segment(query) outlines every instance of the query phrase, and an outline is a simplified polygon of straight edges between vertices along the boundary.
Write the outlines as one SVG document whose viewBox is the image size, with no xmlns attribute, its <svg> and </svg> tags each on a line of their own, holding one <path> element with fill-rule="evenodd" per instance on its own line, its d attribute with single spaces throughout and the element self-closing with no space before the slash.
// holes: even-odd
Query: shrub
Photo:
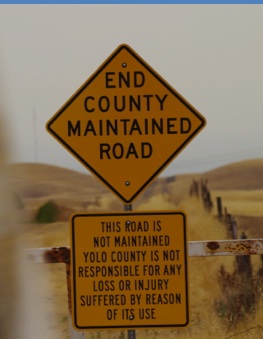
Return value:
<svg viewBox="0 0 263 339">
<path fill-rule="evenodd" d="M 238 257 L 236 268 L 232 274 L 226 271 L 223 265 L 221 267 L 218 273 L 218 280 L 221 291 L 220 299 L 215 301 L 215 308 L 218 315 L 228 323 L 228 329 L 233 329 L 246 318 L 256 312 L 257 305 L 261 298 L 261 290 L 260 288 L 262 280 L 259 274 L 252 274 L 250 265 L 247 265 L 247 269 L 244 269 L 244 267 L 240 266 L 240 259 L 245 259 L 244 262 L 246 261 L 248 256 Z M 239 268 L 242 267 L 242 270 Z"/>
<path fill-rule="evenodd" d="M 38 212 L 36 216 L 36 221 L 40 223 L 51 223 L 56 221 L 59 213 L 59 211 L 58 207 L 53 201 L 49 201 L 40 207 Z"/>
</svg>

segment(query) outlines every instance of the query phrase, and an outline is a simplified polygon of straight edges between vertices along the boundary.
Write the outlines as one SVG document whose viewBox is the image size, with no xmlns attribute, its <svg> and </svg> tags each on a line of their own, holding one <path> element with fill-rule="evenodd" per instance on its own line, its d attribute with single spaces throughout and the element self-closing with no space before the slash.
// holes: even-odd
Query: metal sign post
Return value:
<svg viewBox="0 0 263 339">
<path fill-rule="evenodd" d="M 70 338 L 73 339 L 85 339 L 85 334 L 84 332 L 80 332 L 74 329 L 72 325 L 71 317 L 69 317 L 69 322 L 70 334 Z"/>
<path fill-rule="evenodd" d="M 128 330 L 128 339 L 136 339 L 136 331 L 134 330 Z M 130 205 L 124 205 L 124 211 L 128 212 L 131 211 L 132 211 L 132 204 L 128 204 Z"/>
</svg>

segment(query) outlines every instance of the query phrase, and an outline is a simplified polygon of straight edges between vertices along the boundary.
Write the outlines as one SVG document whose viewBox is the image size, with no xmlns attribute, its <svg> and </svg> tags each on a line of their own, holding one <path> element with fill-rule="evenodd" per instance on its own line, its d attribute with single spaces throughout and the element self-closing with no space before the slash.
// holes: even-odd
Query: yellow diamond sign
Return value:
<svg viewBox="0 0 263 339">
<path fill-rule="evenodd" d="M 128 45 L 120 45 L 99 68 L 73 95 L 51 119 L 47 124 L 47 130 L 87 168 L 122 200 L 126 203 L 130 203 L 150 184 L 206 124 L 204 117 L 192 106 L 158 74 L 137 54 Z"/>
</svg>

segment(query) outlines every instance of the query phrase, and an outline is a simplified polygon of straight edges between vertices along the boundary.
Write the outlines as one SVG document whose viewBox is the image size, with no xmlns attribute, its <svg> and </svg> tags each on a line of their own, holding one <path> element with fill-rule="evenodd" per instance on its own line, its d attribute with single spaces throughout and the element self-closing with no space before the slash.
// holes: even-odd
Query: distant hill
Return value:
<svg viewBox="0 0 263 339">
<path fill-rule="evenodd" d="M 8 165 L 8 170 L 13 188 L 19 189 L 21 195 L 25 198 L 35 198 L 53 195 L 59 196 L 66 193 L 83 192 L 83 194 L 91 196 L 95 195 L 112 194 L 109 190 L 92 175 L 81 173 L 61 167 L 37 163 L 18 163 L 16 164 Z M 229 164 L 204 173 L 188 174 L 175 176 L 171 176 L 166 178 L 158 178 L 144 191 L 143 196 L 146 197 L 156 192 L 162 191 L 168 193 L 168 188 L 176 190 L 178 194 L 189 189 L 189 185 L 193 179 L 198 179 L 202 178 L 208 180 L 208 185 L 210 189 L 235 190 L 248 190 L 263 189 L 263 158 L 243 161 Z"/>
<path fill-rule="evenodd" d="M 93 176 L 60 167 L 50 165 L 35 163 L 20 163 L 16 164 L 8 165 L 8 170 L 10 181 L 10 187 L 13 194 L 16 206 L 21 209 L 21 218 L 26 221 L 33 220 L 37 210 L 48 201 L 53 200 L 60 208 L 61 220 L 67 220 L 70 214 L 77 211 L 109 211 L 113 212 L 123 210 L 123 203 L 108 189 Z M 177 205 L 189 194 L 190 186 L 194 179 L 197 180 L 203 179 L 208 180 L 208 186 L 210 190 L 258 190 L 263 189 L 263 159 L 254 159 L 226 165 L 205 173 L 189 174 L 159 178 L 152 182 L 134 203 L 134 211 L 141 205 L 148 209 L 153 207 L 157 209 L 163 208 L 158 201 L 170 201 Z"/>
<path fill-rule="evenodd" d="M 20 208 L 19 216 L 20 220 L 29 221 L 34 220 L 36 214 L 40 207 L 48 201 L 53 201 L 59 206 L 60 212 L 59 220 L 68 220 L 70 214 L 76 212 L 87 211 L 91 206 L 95 209 L 104 207 L 101 203 L 101 198 L 108 199 L 109 192 L 97 179 L 90 175 L 84 174 L 71 170 L 60 167 L 50 165 L 35 163 L 20 163 L 16 164 L 8 165 L 8 169 L 11 194 L 13 194 L 14 206 L 24 206 L 24 208 Z"/>
<path fill-rule="evenodd" d="M 61 196 L 65 194 L 72 194 L 81 192 L 85 195 L 90 197 L 94 195 L 103 195 L 108 193 L 112 194 L 109 190 L 92 175 L 81 173 L 61 167 L 37 163 L 18 163 L 16 164 L 8 165 L 8 170 L 13 189 L 19 190 L 20 194 L 25 198 L 35 198 L 46 197 L 50 195 Z M 169 188 L 176 191 L 180 196 L 181 191 L 187 191 L 192 180 L 202 178 L 208 180 L 208 185 L 210 189 L 233 190 L 248 190 L 263 189 L 263 158 L 243 161 L 229 164 L 204 173 L 190 174 L 181 175 L 164 178 L 158 178 L 147 188 L 143 194 L 144 198 L 158 192 L 169 193 Z"/>
<path fill-rule="evenodd" d="M 19 163 L 8 165 L 8 172 L 13 188 L 17 189 L 18 187 L 21 194 L 24 198 L 35 198 L 47 196 L 51 194 L 56 195 L 62 195 L 62 194 L 81 190 L 92 195 L 93 194 L 103 194 L 107 193 L 106 188 L 99 183 L 97 179 L 90 175 L 84 174 L 61 167 L 37 163 Z"/>
<path fill-rule="evenodd" d="M 263 158 L 261 159 L 256 159 L 237 162 L 224 166 L 220 167 L 216 169 L 202 174 L 202 177 L 208 179 L 208 185 L 210 189 L 233 190 L 248 190 L 263 189 Z"/>
</svg>

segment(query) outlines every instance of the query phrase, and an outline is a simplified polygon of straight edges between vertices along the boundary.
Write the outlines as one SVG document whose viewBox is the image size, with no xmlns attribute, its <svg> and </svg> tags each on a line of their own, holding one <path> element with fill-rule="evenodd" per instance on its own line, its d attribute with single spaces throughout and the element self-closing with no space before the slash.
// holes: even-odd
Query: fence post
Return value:
<svg viewBox="0 0 263 339">
<path fill-rule="evenodd" d="M 224 207 L 224 220 L 225 224 L 227 224 L 227 220 L 228 216 L 227 218 L 228 214 L 227 207 Z"/>
<path fill-rule="evenodd" d="M 232 239 L 237 239 L 237 226 L 235 218 L 231 215 L 230 218 L 231 229 Z"/>
<path fill-rule="evenodd" d="M 207 184 L 208 180 L 206 179 L 205 181 L 201 180 L 201 187 L 203 203 L 206 210 L 208 210 L 208 212 L 211 212 L 212 206 L 213 208 L 213 203 L 211 199 L 211 194 L 207 187 Z"/>
<path fill-rule="evenodd" d="M 211 212 L 211 211 L 213 207 L 213 203 L 211 198 L 211 194 L 209 190 L 207 188 L 207 203 L 206 201 L 208 211 Z"/>
<path fill-rule="evenodd" d="M 190 186 L 190 190 L 189 192 L 190 196 L 197 196 L 195 197 L 199 198 L 199 186 L 197 181 L 193 179 L 193 181 L 191 185 Z"/>
<path fill-rule="evenodd" d="M 249 255 L 244 255 L 242 256 L 237 256 L 236 260 L 237 264 L 237 267 L 239 274 L 243 274 L 247 279 L 251 279 L 252 275 L 252 271 L 251 260 Z M 242 231 L 241 239 L 247 239 L 247 237 L 245 233 L 243 232 Z"/>
<path fill-rule="evenodd" d="M 221 222 L 222 220 L 223 215 L 222 210 L 222 199 L 221 197 L 217 197 L 216 199 L 217 203 L 217 206 L 218 218 Z"/>
</svg>

